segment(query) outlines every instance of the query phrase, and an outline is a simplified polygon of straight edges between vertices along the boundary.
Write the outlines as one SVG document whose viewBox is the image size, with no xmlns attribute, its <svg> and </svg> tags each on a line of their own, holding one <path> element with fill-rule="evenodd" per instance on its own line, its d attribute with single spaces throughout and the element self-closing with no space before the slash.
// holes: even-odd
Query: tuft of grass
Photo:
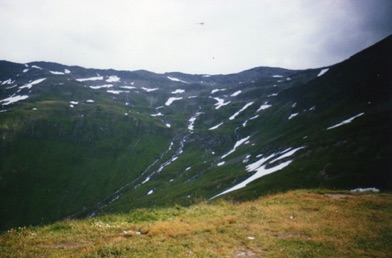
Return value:
<svg viewBox="0 0 392 258">
<path fill-rule="evenodd" d="M 274 257 L 388 257 L 392 252 L 391 242 L 392 236 L 392 194 L 386 193 L 378 194 L 323 191 L 296 190 L 285 193 L 262 197 L 256 200 L 239 203 L 217 200 L 211 203 L 204 202 L 185 208 L 179 206 L 157 209 L 139 209 L 127 214 L 109 215 L 81 220 L 67 220 L 40 227 L 27 227 L 11 229 L 0 236 L 0 252 L 3 257 L 154 257 L 234 257 L 239 256 Z"/>
</svg>

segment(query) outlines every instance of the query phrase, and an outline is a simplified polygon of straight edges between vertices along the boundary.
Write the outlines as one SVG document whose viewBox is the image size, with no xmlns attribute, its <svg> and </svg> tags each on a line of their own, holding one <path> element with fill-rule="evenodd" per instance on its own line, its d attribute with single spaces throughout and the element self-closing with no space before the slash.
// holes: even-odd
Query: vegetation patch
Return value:
<svg viewBox="0 0 392 258">
<path fill-rule="evenodd" d="M 185 257 L 265 257 L 388 257 L 392 252 L 392 223 L 392 193 L 364 193 L 298 190 L 285 193 L 266 196 L 253 201 L 241 202 L 232 202 L 221 200 L 210 202 L 202 202 L 185 208 L 180 206 L 156 209 L 138 209 L 126 214 L 108 215 L 82 220 L 67 220 L 42 227 L 27 227 L 11 229 L 0 236 L 0 251 L 3 257 Z"/>
</svg>

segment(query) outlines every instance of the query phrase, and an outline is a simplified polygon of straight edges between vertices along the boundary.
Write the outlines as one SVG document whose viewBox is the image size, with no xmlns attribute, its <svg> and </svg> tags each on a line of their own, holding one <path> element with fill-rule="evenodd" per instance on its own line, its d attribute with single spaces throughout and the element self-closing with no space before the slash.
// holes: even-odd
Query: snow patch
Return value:
<svg viewBox="0 0 392 258">
<path fill-rule="evenodd" d="M 118 88 L 129 89 L 134 89 L 137 87 L 131 86 L 121 86 Z"/>
<path fill-rule="evenodd" d="M 326 73 L 329 69 L 330 68 L 324 68 L 326 69 L 322 69 L 317 76 L 319 77 Z"/>
<path fill-rule="evenodd" d="M 150 180 L 150 177 L 148 177 L 140 184 L 144 184 Z"/>
<path fill-rule="evenodd" d="M 64 69 L 64 73 L 66 74 L 70 74 L 72 72 L 70 70 L 66 69 Z"/>
<path fill-rule="evenodd" d="M 88 81 L 92 81 L 103 80 L 103 76 L 98 76 L 97 77 L 83 78 L 77 79 L 75 80 L 81 82 Z"/>
<path fill-rule="evenodd" d="M 239 114 L 245 110 L 255 102 L 251 102 L 249 103 L 248 103 L 241 109 L 229 118 L 229 120 L 234 120 Z"/>
<path fill-rule="evenodd" d="M 147 92 L 152 92 L 158 90 L 158 88 L 148 88 L 142 87 L 143 90 Z"/>
<path fill-rule="evenodd" d="M 86 99 L 86 103 L 94 103 L 95 101 L 91 99 L 87 100 Z"/>
<path fill-rule="evenodd" d="M 263 158 L 256 162 L 251 164 L 246 167 L 247 171 L 250 172 L 255 171 L 256 173 L 251 176 L 247 179 L 240 183 L 218 194 L 211 198 L 212 199 L 224 194 L 243 188 L 248 184 L 253 181 L 259 178 L 272 173 L 280 170 L 288 166 L 292 161 L 292 160 L 287 161 L 279 164 L 273 167 L 267 168 L 266 169 L 267 162 L 265 162 L 272 159 L 276 156 L 280 154 L 281 153 L 276 153 L 278 154 L 273 154 L 265 158 Z M 281 159 L 285 156 L 286 157 L 290 156 L 300 149 L 304 148 L 305 147 L 301 147 L 294 149 L 288 153 L 281 155 L 283 156 L 278 156 L 275 160 L 268 162 L 268 164 Z"/>
<path fill-rule="evenodd" d="M 238 95 L 242 93 L 242 92 L 243 91 L 239 90 L 235 92 L 230 96 L 233 97 L 238 96 Z"/>
<path fill-rule="evenodd" d="M 75 101 L 70 101 L 69 103 L 73 105 L 76 105 L 80 103 L 76 101 Z"/>
<path fill-rule="evenodd" d="M 151 114 L 150 116 L 154 117 L 163 116 L 165 116 L 160 112 L 156 113 L 158 114 Z"/>
<path fill-rule="evenodd" d="M 172 81 L 185 83 L 188 84 L 190 83 L 185 81 L 184 81 L 174 77 L 167 76 L 168 79 Z"/>
<path fill-rule="evenodd" d="M 224 91 L 227 89 L 213 89 L 211 92 L 211 94 L 213 94 L 220 91 Z"/>
<path fill-rule="evenodd" d="M 121 79 L 117 76 L 109 76 L 109 78 L 105 81 L 108 82 L 119 82 L 120 80 Z"/>
<path fill-rule="evenodd" d="M 43 79 L 38 79 L 34 81 L 19 87 L 20 90 L 25 88 L 30 89 L 32 88 L 32 86 L 40 83 L 44 81 L 45 80 L 47 79 L 45 78 L 41 78 Z"/>
<path fill-rule="evenodd" d="M 248 162 L 250 157 L 252 156 L 248 154 L 242 162 L 245 163 L 247 163 Z"/>
<path fill-rule="evenodd" d="M 7 79 L 9 80 L 3 81 L 1 85 L 10 84 L 14 83 L 16 81 L 12 81 L 12 79 Z"/>
<path fill-rule="evenodd" d="M 226 102 L 224 102 L 224 99 L 221 99 L 217 97 L 216 97 L 213 99 L 217 101 L 218 102 L 214 105 L 216 106 L 215 109 L 217 110 L 223 106 L 227 105 L 231 103 L 230 101 Z"/>
<path fill-rule="evenodd" d="M 1 102 L 5 102 L 1 105 L 9 105 L 13 103 L 17 102 L 21 100 L 27 99 L 30 96 L 25 95 L 21 95 L 19 96 L 12 96 L 2 100 L 0 100 L 0 104 Z"/>
<path fill-rule="evenodd" d="M 110 88 L 114 86 L 111 84 L 104 84 L 106 85 L 96 86 L 88 86 L 92 89 L 97 89 L 106 88 Z"/>
<path fill-rule="evenodd" d="M 298 115 L 300 113 L 294 113 L 290 115 L 288 119 L 289 120 L 290 120 Z"/>
<path fill-rule="evenodd" d="M 327 128 L 327 130 L 333 129 L 340 126 L 350 123 L 356 118 L 361 116 L 365 114 L 364 112 L 361 113 L 356 115 L 348 119 L 343 121 L 340 123 L 333 126 Z"/>
<path fill-rule="evenodd" d="M 352 192 L 380 192 L 380 190 L 376 188 L 372 187 L 374 188 L 358 188 L 350 190 Z"/>
<path fill-rule="evenodd" d="M 280 75 L 274 75 L 271 77 L 276 78 L 282 78 L 284 76 Z"/>
<path fill-rule="evenodd" d="M 178 94 L 183 93 L 186 91 L 182 89 L 178 89 L 176 90 L 170 93 L 174 94 Z"/>
<path fill-rule="evenodd" d="M 54 71 L 48 71 L 52 74 L 57 75 L 64 75 L 65 73 L 64 72 Z"/>
<path fill-rule="evenodd" d="M 210 128 L 208 129 L 210 130 L 214 130 L 218 128 L 222 125 L 223 125 L 223 122 L 221 122 L 221 123 Z"/>
<path fill-rule="evenodd" d="M 232 150 L 231 150 L 227 153 L 221 157 L 223 159 L 232 153 L 235 152 L 236 149 L 244 143 L 251 137 L 249 136 L 247 137 L 242 139 L 236 142 Z"/>
<path fill-rule="evenodd" d="M 268 102 L 265 102 L 264 104 L 260 106 L 258 110 L 255 112 L 259 112 L 259 111 L 267 109 L 271 107 L 273 105 L 269 105 Z"/>
<path fill-rule="evenodd" d="M 189 119 L 189 123 L 188 128 L 190 132 L 191 130 L 191 133 L 194 129 L 194 123 L 199 115 L 203 114 L 203 112 L 198 112 L 194 115 L 196 116 L 194 116 Z"/>
<path fill-rule="evenodd" d="M 221 161 L 223 162 L 219 162 L 217 165 L 217 166 L 221 166 L 225 164 L 225 161 Z"/>
<path fill-rule="evenodd" d="M 150 195 L 154 193 L 154 190 L 150 190 L 147 194 L 148 195 Z"/>
<path fill-rule="evenodd" d="M 121 93 L 130 93 L 130 91 L 116 90 L 108 90 L 105 92 L 117 95 Z"/>
<path fill-rule="evenodd" d="M 169 106 L 175 101 L 184 99 L 181 97 L 171 97 L 166 101 L 165 105 L 168 106 Z"/>
<path fill-rule="evenodd" d="M 166 123 L 166 127 L 171 128 L 171 124 Z"/>
<path fill-rule="evenodd" d="M 299 147 L 294 149 L 289 148 L 281 152 L 280 151 L 280 156 L 279 156 L 275 159 L 271 162 L 275 162 L 285 158 L 288 157 L 292 156 L 293 154 L 299 150 L 305 148 L 303 147 Z"/>
</svg>

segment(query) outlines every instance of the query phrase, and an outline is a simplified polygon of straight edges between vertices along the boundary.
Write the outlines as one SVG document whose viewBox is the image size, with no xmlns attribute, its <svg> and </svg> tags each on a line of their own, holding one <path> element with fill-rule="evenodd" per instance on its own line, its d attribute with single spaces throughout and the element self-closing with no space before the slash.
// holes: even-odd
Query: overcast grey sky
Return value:
<svg viewBox="0 0 392 258">
<path fill-rule="evenodd" d="M 49 61 L 94 68 L 132 70 L 144 69 L 160 73 L 172 71 L 191 73 L 225 74 L 237 72 L 259 66 L 272 66 L 296 69 L 314 68 L 330 65 L 341 61 L 387 36 L 392 33 L 392 0 L 386 0 L 192 0 L 13 0 L 0 0 L 0 59 L 23 63 L 33 61 Z"/>
</svg>

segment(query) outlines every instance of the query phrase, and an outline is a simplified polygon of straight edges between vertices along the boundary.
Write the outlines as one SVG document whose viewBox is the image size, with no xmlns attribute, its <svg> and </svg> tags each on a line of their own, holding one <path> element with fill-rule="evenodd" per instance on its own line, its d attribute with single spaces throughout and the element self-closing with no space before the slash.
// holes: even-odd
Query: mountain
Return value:
<svg viewBox="0 0 392 258">
<path fill-rule="evenodd" d="M 226 198 L 237 200 L 249 200 L 264 194 L 302 188 L 351 189 L 361 187 L 377 187 L 383 191 L 392 189 L 391 136 L 392 35 L 335 66 L 314 69 L 298 70 L 264 67 L 258 67 L 235 74 L 221 75 L 192 75 L 177 72 L 158 74 L 143 70 L 127 71 L 92 69 L 45 62 L 34 62 L 23 65 L 0 60 L 0 230 L 18 226 L 44 224 L 68 217 L 84 217 L 99 214 L 128 212 L 141 207 L 170 206 L 175 204 L 186 205 L 205 199 Z"/>
</svg>

